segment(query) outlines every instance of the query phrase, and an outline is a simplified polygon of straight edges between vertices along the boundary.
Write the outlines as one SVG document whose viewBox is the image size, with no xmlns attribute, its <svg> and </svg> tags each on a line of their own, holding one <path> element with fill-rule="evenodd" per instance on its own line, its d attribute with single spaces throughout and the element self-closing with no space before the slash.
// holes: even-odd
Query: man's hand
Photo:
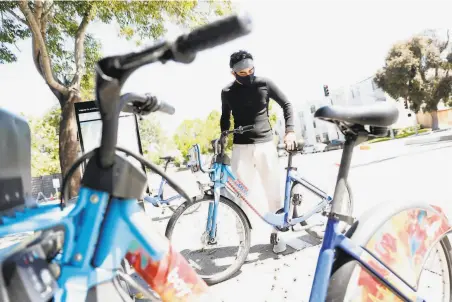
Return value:
<svg viewBox="0 0 452 302">
<path fill-rule="evenodd" d="M 294 150 L 296 146 L 296 136 L 294 132 L 287 132 L 284 138 L 284 142 L 286 145 L 286 149 L 290 151 Z"/>
</svg>

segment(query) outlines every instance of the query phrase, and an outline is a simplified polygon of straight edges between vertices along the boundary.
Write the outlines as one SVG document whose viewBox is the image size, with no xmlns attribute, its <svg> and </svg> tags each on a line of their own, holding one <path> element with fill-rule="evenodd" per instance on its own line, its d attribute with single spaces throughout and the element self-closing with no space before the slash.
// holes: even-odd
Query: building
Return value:
<svg viewBox="0 0 452 302">
<path fill-rule="evenodd" d="M 295 125 L 297 136 L 303 137 L 306 143 L 313 144 L 319 142 L 327 143 L 335 139 L 344 139 L 343 135 L 334 124 L 316 119 L 314 118 L 314 114 L 317 109 L 323 106 L 333 105 L 344 106 L 358 106 L 369 105 L 379 101 L 384 101 L 394 103 L 399 110 L 399 119 L 393 126 L 394 129 L 414 126 L 416 123 L 416 115 L 411 111 L 404 108 L 403 102 L 398 102 L 392 98 L 374 83 L 372 76 L 351 86 L 330 90 L 330 95 L 316 100 L 308 101 L 298 108 L 295 115 L 297 120 Z M 284 129 L 284 120 L 282 115 L 278 115 L 277 130 Z"/>
<path fill-rule="evenodd" d="M 356 106 L 369 105 L 379 101 L 384 101 L 392 103 L 399 109 L 399 120 L 391 127 L 395 129 L 410 127 L 417 124 L 415 114 L 410 110 L 404 108 L 404 102 L 398 102 L 391 97 L 375 84 L 374 79 L 374 75 L 346 88 L 341 88 L 330 92 L 330 96 L 328 97 L 333 105 L 350 106 Z"/>
</svg>

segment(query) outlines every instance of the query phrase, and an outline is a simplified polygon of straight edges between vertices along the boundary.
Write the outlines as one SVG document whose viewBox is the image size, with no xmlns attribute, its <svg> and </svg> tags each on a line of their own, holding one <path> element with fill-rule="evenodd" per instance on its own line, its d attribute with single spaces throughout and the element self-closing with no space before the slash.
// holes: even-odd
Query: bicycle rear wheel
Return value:
<svg viewBox="0 0 452 302">
<path fill-rule="evenodd" d="M 375 293 L 369 292 L 365 293 L 355 290 L 357 286 L 357 280 L 354 276 L 355 268 L 361 265 L 357 261 L 339 250 L 337 258 L 333 267 L 333 272 L 330 279 L 326 301 L 336 302 L 337 301 L 363 300 L 382 301 L 403 301 L 383 285 L 376 279 L 366 272 L 368 276 L 365 287 L 371 285 L 376 288 L 379 295 L 384 295 L 384 297 L 372 297 Z M 418 288 L 418 292 L 421 297 L 426 298 L 430 301 L 441 302 L 448 302 L 452 301 L 452 287 L 451 254 L 452 250 L 448 238 L 446 236 L 433 247 L 427 259 L 422 268 Z M 436 259 L 439 265 L 434 264 Z"/>
<path fill-rule="evenodd" d="M 165 235 L 171 241 L 174 248 L 183 255 L 197 273 L 209 285 L 217 284 L 230 278 L 238 272 L 244 263 L 249 252 L 251 240 L 251 234 L 250 225 L 248 220 L 244 213 L 237 204 L 224 197 L 220 197 L 217 212 L 217 229 L 215 242 L 208 242 L 208 235 L 206 231 L 206 227 L 209 204 L 213 204 L 214 197 L 210 195 L 206 195 L 203 199 L 189 203 L 185 202 L 180 206 L 176 210 L 168 222 Z M 237 239 L 236 243 L 228 244 L 223 248 L 219 248 L 219 242 L 223 239 Z M 192 211 L 190 207 L 196 207 L 199 209 L 190 215 L 185 215 L 185 212 Z M 200 228 L 202 230 L 194 233 L 193 228 Z M 233 235 L 233 230 L 237 230 L 237 236 Z M 191 243 L 195 247 L 188 247 Z M 227 226 L 228 223 L 232 225 Z"/>
</svg>

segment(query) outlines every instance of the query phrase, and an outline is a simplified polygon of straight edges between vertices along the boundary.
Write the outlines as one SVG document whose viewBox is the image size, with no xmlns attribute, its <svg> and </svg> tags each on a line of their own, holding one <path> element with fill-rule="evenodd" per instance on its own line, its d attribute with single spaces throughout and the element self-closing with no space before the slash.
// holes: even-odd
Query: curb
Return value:
<svg viewBox="0 0 452 302">
<path fill-rule="evenodd" d="M 445 135 L 443 136 L 439 136 L 422 138 L 418 138 L 405 141 L 405 145 L 421 144 L 426 143 L 436 142 L 443 141 L 451 141 L 452 139 L 452 135 Z"/>
</svg>

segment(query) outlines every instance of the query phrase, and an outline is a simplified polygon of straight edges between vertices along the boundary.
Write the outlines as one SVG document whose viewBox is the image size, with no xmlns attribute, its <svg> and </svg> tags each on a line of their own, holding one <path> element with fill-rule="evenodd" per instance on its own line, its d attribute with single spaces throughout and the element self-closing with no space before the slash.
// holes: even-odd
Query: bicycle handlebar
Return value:
<svg viewBox="0 0 452 302">
<path fill-rule="evenodd" d="M 126 93 L 120 97 L 120 103 L 123 107 L 122 111 L 136 114 L 141 115 L 147 115 L 153 112 L 159 111 L 171 115 L 175 113 L 175 108 L 169 104 L 163 101 L 160 101 L 157 97 L 147 93 L 143 95 L 134 93 Z"/>
<path fill-rule="evenodd" d="M 98 160 L 101 168 L 108 168 L 112 166 L 114 162 L 119 119 L 119 115 L 125 104 L 120 102 L 120 91 L 129 76 L 137 69 L 148 64 L 159 61 L 164 63 L 170 60 L 182 63 L 191 63 L 194 59 L 197 52 L 211 48 L 227 42 L 245 35 L 251 32 L 251 19 L 246 15 L 233 15 L 194 30 L 190 33 L 181 36 L 172 43 L 165 41 L 156 44 L 142 51 L 119 56 L 106 57 L 99 61 L 96 67 L 96 99 L 101 115 L 103 125 L 102 130 L 101 144 L 99 150 Z M 172 111 L 168 105 L 164 103 L 159 105 L 159 110 L 166 112 Z"/>
<path fill-rule="evenodd" d="M 243 134 L 245 132 L 250 131 L 254 129 L 254 125 L 248 125 L 246 126 L 240 126 L 237 128 L 230 130 L 223 131 L 221 134 L 221 137 L 224 137 L 229 135 L 235 133 Z"/>
<path fill-rule="evenodd" d="M 183 56 L 180 55 L 195 53 L 199 51 L 211 48 L 220 45 L 249 33 L 251 30 L 251 21 L 248 15 L 238 15 L 234 16 L 228 17 L 200 28 L 196 29 L 188 34 L 179 37 L 174 44 L 176 52 L 175 60 L 185 62 Z"/>
</svg>

